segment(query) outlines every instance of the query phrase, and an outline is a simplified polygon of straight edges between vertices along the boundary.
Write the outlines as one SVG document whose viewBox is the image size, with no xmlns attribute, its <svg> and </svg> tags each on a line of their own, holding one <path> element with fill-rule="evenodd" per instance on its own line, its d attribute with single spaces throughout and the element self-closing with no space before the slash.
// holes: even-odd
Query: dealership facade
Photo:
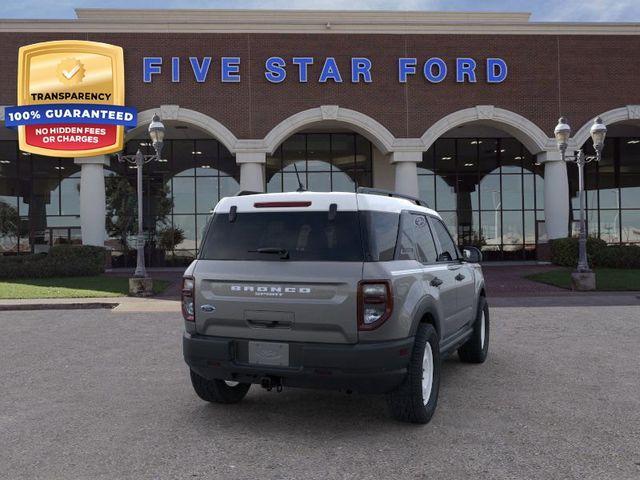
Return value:
<svg viewBox="0 0 640 480">
<path fill-rule="evenodd" d="M 89 40 L 122 46 L 125 60 L 126 105 L 138 109 L 138 126 L 126 134 L 125 152 L 150 149 L 146 128 L 156 112 L 168 128 L 161 159 L 144 167 L 145 221 L 151 252 L 158 249 L 160 233 L 174 227 L 183 231 L 184 240 L 164 248 L 163 257 L 185 262 L 196 254 L 209 213 L 219 199 L 242 190 L 277 192 L 297 189 L 296 167 L 307 189 L 352 191 L 358 186 L 382 188 L 420 197 L 440 212 L 460 244 L 479 244 L 488 259 L 536 259 L 549 239 L 575 234 L 578 211 L 576 166 L 562 161 L 552 133 L 559 116 L 566 116 L 573 128 L 569 149 L 591 151 L 589 128 L 598 115 L 609 128 L 602 161 L 586 168 L 588 232 L 612 244 L 640 242 L 640 24 L 570 24 L 530 22 L 528 13 L 343 12 L 179 10 L 148 11 L 79 9 L 75 20 L 0 20 L 0 53 L 4 61 L 0 91 L 0 105 L 15 105 L 18 47 L 50 40 Z M 56 243 L 106 244 L 125 265 L 122 241 L 105 220 L 107 211 L 120 216 L 132 214 L 132 206 L 116 209 L 123 182 L 135 186 L 135 168 L 109 156 L 72 159 L 40 156 L 19 151 L 16 131 L 2 126 L 0 136 L 0 252 L 7 254 L 45 250 Z"/>
</svg>

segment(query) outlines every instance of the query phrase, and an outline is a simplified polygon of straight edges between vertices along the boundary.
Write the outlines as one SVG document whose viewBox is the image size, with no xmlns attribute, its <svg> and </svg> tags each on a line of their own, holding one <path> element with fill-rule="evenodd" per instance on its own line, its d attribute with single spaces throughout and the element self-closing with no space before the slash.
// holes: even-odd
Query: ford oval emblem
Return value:
<svg viewBox="0 0 640 480">
<path fill-rule="evenodd" d="M 205 304 L 201 306 L 201 310 L 205 312 L 211 312 L 215 311 L 216 308 L 212 305 L 208 304 Z"/>
</svg>

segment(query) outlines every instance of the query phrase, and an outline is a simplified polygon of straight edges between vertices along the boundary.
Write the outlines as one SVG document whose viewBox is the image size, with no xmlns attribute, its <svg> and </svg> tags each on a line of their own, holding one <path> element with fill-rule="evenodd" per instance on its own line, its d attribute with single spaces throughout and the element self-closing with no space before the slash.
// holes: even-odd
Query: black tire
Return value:
<svg viewBox="0 0 640 480">
<path fill-rule="evenodd" d="M 394 418 L 401 421 L 420 424 L 425 424 L 430 421 L 436 409 L 439 390 L 441 367 L 438 336 L 433 326 L 422 322 L 418 327 L 408 369 L 407 376 L 402 384 L 394 391 L 387 395 L 387 403 L 391 413 Z M 426 403 L 423 393 L 422 385 L 423 369 L 423 358 L 428 345 L 430 346 L 433 369 L 433 373 L 430 393 Z"/>
<path fill-rule="evenodd" d="M 197 395 L 202 399 L 209 402 L 227 404 L 239 403 L 246 395 L 251 385 L 252 384 L 240 383 L 234 386 L 230 386 L 223 380 L 214 379 L 209 380 L 200 376 L 192 370 L 190 370 L 191 383 Z"/>
<path fill-rule="evenodd" d="M 478 310 L 473 329 L 473 334 L 465 344 L 458 348 L 458 354 L 461 361 L 468 363 L 483 363 L 486 359 L 488 354 L 490 325 L 489 310 L 485 297 L 480 297 Z M 484 340 L 483 342 L 482 330 L 484 324 Z M 484 314 L 484 322 L 481 321 Z"/>
</svg>

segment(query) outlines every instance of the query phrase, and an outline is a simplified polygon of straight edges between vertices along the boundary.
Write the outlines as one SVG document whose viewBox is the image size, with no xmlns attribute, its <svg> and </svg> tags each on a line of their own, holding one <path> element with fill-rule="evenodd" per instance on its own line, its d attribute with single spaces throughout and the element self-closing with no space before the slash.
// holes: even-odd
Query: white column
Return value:
<svg viewBox="0 0 640 480">
<path fill-rule="evenodd" d="M 240 166 L 240 190 L 247 191 L 262 192 L 265 190 L 264 175 L 264 166 L 266 162 L 266 154 L 263 152 L 236 152 L 236 161 Z"/>
<path fill-rule="evenodd" d="M 395 170 L 395 192 L 403 194 L 418 197 L 419 195 L 417 168 L 417 164 L 422 161 L 422 151 L 401 151 L 391 153 L 391 162 L 394 166 Z"/>
<path fill-rule="evenodd" d="M 562 161 L 560 152 L 551 151 L 538 154 L 537 158 L 538 162 L 544 164 L 544 192 L 545 214 L 545 223 L 548 239 L 564 238 L 568 236 L 569 210 L 569 189 L 566 162 Z"/>
<path fill-rule="evenodd" d="M 81 166 L 80 197 L 80 212 L 82 243 L 85 245 L 104 246 L 105 236 L 106 203 L 105 192 L 105 185 L 103 167 L 109 165 L 109 158 L 106 156 L 95 156 L 97 157 L 77 158 L 73 161 Z"/>
</svg>

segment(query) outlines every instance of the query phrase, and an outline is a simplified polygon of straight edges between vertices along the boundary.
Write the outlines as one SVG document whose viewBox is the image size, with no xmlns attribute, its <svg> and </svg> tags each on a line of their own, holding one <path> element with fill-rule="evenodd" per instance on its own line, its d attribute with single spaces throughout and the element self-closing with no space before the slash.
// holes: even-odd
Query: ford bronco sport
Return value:
<svg viewBox="0 0 640 480">
<path fill-rule="evenodd" d="M 199 256 L 185 272 L 182 291 L 182 310 L 185 321 L 183 349 L 195 392 L 206 401 L 221 403 L 240 402 L 254 383 L 269 389 L 287 387 L 327 388 L 366 393 L 386 393 L 392 416 L 405 422 L 428 423 L 437 405 L 442 357 L 456 351 L 463 362 L 482 363 L 487 356 L 489 337 L 489 313 L 478 249 L 467 247 L 460 253 L 439 215 L 416 199 L 371 189 L 359 189 L 357 193 L 327 193 L 301 192 L 242 195 L 224 198 L 217 205 L 208 225 Z"/>
</svg>

